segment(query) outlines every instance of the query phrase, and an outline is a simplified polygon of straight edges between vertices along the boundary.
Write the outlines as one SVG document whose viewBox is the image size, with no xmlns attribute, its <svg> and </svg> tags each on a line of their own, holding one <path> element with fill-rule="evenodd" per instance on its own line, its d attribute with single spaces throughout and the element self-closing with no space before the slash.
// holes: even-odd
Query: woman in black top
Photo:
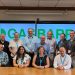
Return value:
<svg viewBox="0 0 75 75">
<path fill-rule="evenodd" d="M 50 66 L 49 59 L 47 55 L 45 55 L 45 50 L 43 46 L 41 46 L 37 49 L 38 51 L 38 53 L 34 55 L 32 65 L 37 68 L 48 68 Z"/>
</svg>

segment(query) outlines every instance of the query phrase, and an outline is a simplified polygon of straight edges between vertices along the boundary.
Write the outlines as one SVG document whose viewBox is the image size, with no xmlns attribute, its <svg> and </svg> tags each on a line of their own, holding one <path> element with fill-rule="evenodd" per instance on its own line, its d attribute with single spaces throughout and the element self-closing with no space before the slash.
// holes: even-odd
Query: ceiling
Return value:
<svg viewBox="0 0 75 75">
<path fill-rule="evenodd" d="M 18 6 L 31 7 L 75 7 L 75 0 L 0 0 L 0 6 Z"/>
<path fill-rule="evenodd" d="M 60 15 L 58 16 L 63 15 L 63 17 L 68 17 L 69 15 L 71 19 L 74 17 L 75 13 L 75 0 L 0 0 L 0 18 L 3 19 L 1 18 L 6 19 L 8 19 L 6 18 L 10 19 L 14 18 L 15 20 L 15 15 L 17 18 L 20 14 L 20 18 L 23 14 L 24 17 L 26 14 L 27 18 L 29 14 L 29 18 L 31 15 L 31 19 L 33 14 L 35 17 L 39 17 L 39 15 L 43 15 L 47 16 L 45 15 L 50 16 L 48 15 L 53 16 L 55 17 L 53 18 L 57 18 L 54 16 Z M 17 19 L 19 19 L 18 17 Z M 40 11 L 41 10 L 43 11 Z"/>
</svg>

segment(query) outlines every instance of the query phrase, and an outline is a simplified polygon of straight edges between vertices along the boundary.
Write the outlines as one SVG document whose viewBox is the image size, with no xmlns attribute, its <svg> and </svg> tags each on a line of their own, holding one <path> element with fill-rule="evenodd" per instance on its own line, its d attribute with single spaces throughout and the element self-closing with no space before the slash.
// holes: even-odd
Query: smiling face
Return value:
<svg viewBox="0 0 75 75">
<path fill-rule="evenodd" d="M 5 35 L 3 33 L 1 36 L 1 40 L 4 41 L 5 39 Z"/>
<path fill-rule="evenodd" d="M 64 47 L 60 47 L 60 50 L 59 48 L 61 56 L 63 57 L 65 55 L 66 51 L 66 49 Z"/>
<path fill-rule="evenodd" d="M 42 55 L 46 52 L 45 51 L 44 47 L 41 46 L 39 49 L 39 54 Z"/>
<path fill-rule="evenodd" d="M 70 37 L 73 38 L 74 38 L 75 33 L 73 32 L 75 31 L 71 31 L 70 33 Z"/>
<path fill-rule="evenodd" d="M 19 34 L 16 32 L 14 35 L 14 39 L 17 40 L 19 39 Z"/>
<path fill-rule="evenodd" d="M 45 36 L 41 36 L 41 43 L 45 43 Z"/>
<path fill-rule="evenodd" d="M 22 56 L 24 52 L 24 48 L 22 47 L 21 46 L 19 52 Z"/>
<path fill-rule="evenodd" d="M 48 32 L 47 35 L 48 39 L 51 39 L 52 37 L 52 32 Z"/>
<path fill-rule="evenodd" d="M 65 39 L 65 35 L 63 34 L 61 34 L 60 37 L 61 40 L 64 40 Z"/>
<path fill-rule="evenodd" d="M 1 43 L 0 45 L 0 51 L 4 50 L 3 49 L 3 45 Z"/>
<path fill-rule="evenodd" d="M 30 29 L 28 29 L 28 35 L 31 36 L 33 35 L 33 31 L 30 27 Z"/>
</svg>

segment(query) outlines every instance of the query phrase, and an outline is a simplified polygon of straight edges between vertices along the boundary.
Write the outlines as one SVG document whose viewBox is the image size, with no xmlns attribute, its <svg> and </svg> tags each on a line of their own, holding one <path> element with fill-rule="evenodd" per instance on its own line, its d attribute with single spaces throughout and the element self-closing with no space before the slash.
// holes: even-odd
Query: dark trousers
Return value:
<svg viewBox="0 0 75 75">
<path fill-rule="evenodd" d="M 51 53 L 49 59 L 50 57 L 50 67 L 53 67 L 54 57 L 55 59 L 55 53 Z"/>
<path fill-rule="evenodd" d="M 14 57 L 10 56 L 9 61 L 9 65 L 7 66 L 12 67 L 13 67 L 13 58 Z"/>
</svg>

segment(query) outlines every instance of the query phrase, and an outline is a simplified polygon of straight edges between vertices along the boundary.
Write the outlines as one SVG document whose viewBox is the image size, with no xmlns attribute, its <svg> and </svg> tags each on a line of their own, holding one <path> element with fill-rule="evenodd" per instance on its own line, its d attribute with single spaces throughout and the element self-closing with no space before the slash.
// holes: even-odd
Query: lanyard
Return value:
<svg viewBox="0 0 75 75">
<path fill-rule="evenodd" d="M 43 56 L 42 59 L 40 57 L 40 66 L 41 66 L 44 58 Z"/>
<path fill-rule="evenodd" d="M 42 63 L 42 59 L 40 59 L 40 67 Z"/>
<path fill-rule="evenodd" d="M 23 59 L 21 57 L 21 64 L 23 64 Z"/>
<path fill-rule="evenodd" d="M 61 63 L 63 66 L 66 58 L 66 55 L 65 54 L 63 61 L 61 55 L 60 57 Z"/>
<path fill-rule="evenodd" d="M 16 41 L 16 46 L 18 49 L 18 43 Z"/>
<path fill-rule="evenodd" d="M 30 45 L 32 43 L 32 39 L 30 37 L 29 41 Z"/>
<path fill-rule="evenodd" d="M 32 42 L 32 38 L 34 37 L 28 37 L 29 42 L 31 45 Z"/>
</svg>

